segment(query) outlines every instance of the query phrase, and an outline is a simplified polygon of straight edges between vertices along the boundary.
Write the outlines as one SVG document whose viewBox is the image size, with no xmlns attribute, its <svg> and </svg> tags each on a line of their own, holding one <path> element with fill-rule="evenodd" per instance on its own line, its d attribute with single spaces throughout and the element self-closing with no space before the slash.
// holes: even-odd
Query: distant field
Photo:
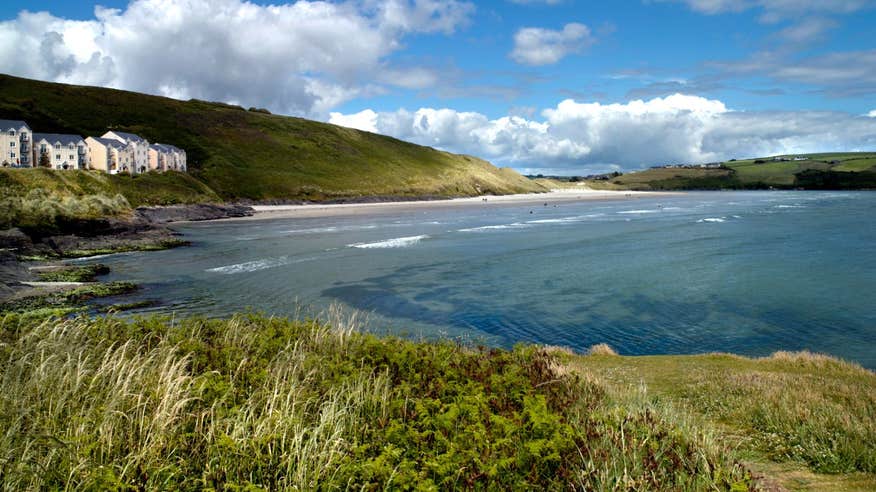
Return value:
<svg viewBox="0 0 876 492">
<path fill-rule="evenodd" d="M 857 172 L 871 170 L 876 167 L 876 157 L 871 158 L 851 159 L 841 162 L 843 163 L 832 168 L 833 170 L 847 172 Z"/>
<path fill-rule="evenodd" d="M 876 153 L 858 153 L 806 154 L 807 160 L 772 161 L 774 157 L 792 159 L 794 155 L 746 159 L 723 162 L 724 169 L 678 168 L 658 168 L 628 173 L 608 181 L 586 181 L 589 186 L 598 189 L 664 190 L 675 189 L 759 189 L 772 187 L 783 188 L 805 187 L 854 189 L 859 188 L 872 189 L 876 167 Z"/>
</svg>

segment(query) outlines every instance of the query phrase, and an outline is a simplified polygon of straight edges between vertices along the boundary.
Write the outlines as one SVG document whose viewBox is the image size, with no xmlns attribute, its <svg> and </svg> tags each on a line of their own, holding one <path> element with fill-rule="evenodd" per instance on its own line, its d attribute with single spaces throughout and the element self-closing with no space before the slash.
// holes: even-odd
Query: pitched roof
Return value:
<svg viewBox="0 0 876 492">
<path fill-rule="evenodd" d="M 156 144 L 151 144 L 150 147 L 160 151 L 167 152 L 172 151 L 181 152 L 181 149 L 178 148 L 170 144 L 154 143 Z"/>
<path fill-rule="evenodd" d="M 20 120 L 8 120 L 0 119 L 0 129 L 5 130 L 13 129 L 18 130 L 23 127 L 30 129 L 28 125 L 24 121 Z"/>
<path fill-rule="evenodd" d="M 125 149 L 127 145 L 114 139 L 98 137 L 89 137 L 91 138 L 107 147 L 113 147 L 119 149 Z"/>
<path fill-rule="evenodd" d="M 128 141 L 139 142 L 145 142 L 146 140 L 138 135 L 124 132 L 112 130 L 106 133 L 112 133 Z"/>
<path fill-rule="evenodd" d="M 58 143 L 65 145 L 72 143 L 77 145 L 84 140 L 82 136 L 70 134 L 55 134 L 33 133 L 33 141 L 38 142 L 42 140 L 45 140 L 53 144 Z"/>
</svg>

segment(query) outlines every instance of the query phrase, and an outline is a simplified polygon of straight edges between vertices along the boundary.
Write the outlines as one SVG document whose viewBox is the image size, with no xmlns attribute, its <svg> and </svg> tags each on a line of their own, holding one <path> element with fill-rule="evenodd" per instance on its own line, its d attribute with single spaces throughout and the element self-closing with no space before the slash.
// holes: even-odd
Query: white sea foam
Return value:
<svg viewBox="0 0 876 492">
<path fill-rule="evenodd" d="M 543 219 L 537 220 L 527 221 L 528 224 L 544 224 L 563 223 L 567 223 L 580 221 L 582 217 L 578 216 L 569 217 L 552 219 Z"/>
<path fill-rule="evenodd" d="M 495 230 L 513 229 L 517 229 L 531 227 L 527 224 L 523 223 L 511 223 L 513 224 L 496 225 L 488 226 L 484 226 L 472 228 L 459 229 L 458 232 L 479 232 Z"/>
<path fill-rule="evenodd" d="M 326 233 L 348 231 L 352 231 L 373 229 L 377 228 L 377 225 L 364 225 L 360 226 L 334 226 L 315 228 L 296 229 L 284 231 L 282 233 L 291 234 L 311 234 Z"/>
<path fill-rule="evenodd" d="M 647 210 L 632 210 L 616 212 L 619 214 L 646 214 L 657 213 L 661 211 L 658 209 L 651 209 Z"/>
<path fill-rule="evenodd" d="M 315 260 L 316 258 L 312 257 L 298 258 L 291 258 L 287 256 L 273 258 L 268 258 L 247 262 L 219 267 L 208 269 L 205 271 L 229 275 L 253 272 L 292 264 Z"/>
<path fill-rule="evenodd" d="M 122 252 L 103 254 L 69 259 L 64 261 L 72 263 L 86 262 L 92 260 L 100 259 L 109 257 L 124 256 L 130 255 L 136 253 L 135 251 L 133 252 Z"/>
<path fill-rule="evenodd" d="M 806 208 L 805 206 L 799 205 L 777 205 L 776 208 Z"/>
<path fill-rule="evenodd" d="M 428 234 L 427 235 L 414 236 L 396 238 L 370 243 L 359 243 L 349 244 L 348 246 L 353 248 L 368 249 L 400 248 L 411 246 L 418 243 L 423 240 L 429 238 Z"/>
<path fill-rule="evenodd" d="M 709 223 L 722 223 L 726 221 L 726 218 L 722 217 L 720 218 L 707 218 L 701 219 L 696 222 L 701 223 L 706 222 Z"/>
</svg>

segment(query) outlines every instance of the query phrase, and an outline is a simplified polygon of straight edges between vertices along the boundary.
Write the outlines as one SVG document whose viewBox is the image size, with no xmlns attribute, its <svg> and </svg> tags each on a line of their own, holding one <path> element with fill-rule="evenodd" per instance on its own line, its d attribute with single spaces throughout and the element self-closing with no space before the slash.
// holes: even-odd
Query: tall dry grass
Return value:
<svg viewBox="0 0 876 492">
<path fill-rule="evenodd" d="M 30 190 L 25 196 L 8 195 L 0 198 L 0 228 L 19 227 L 50 227 L 56 224 L 59 220 L 86 219 L 92 219 L 121 214 L 131 210 L 131 206 L 121 193 L 111 197 L 103 195 L 65 196 L 50 193 L 42 189 L 37 188 Z"/>
<path fill-rule="evenodd" d="M 628 490 L 697 490 L 748 486 L 751 477 L 718 444 L 681 417 L 645 397 L 621 403 L 609 399 L 597 380 L 582 380 L 558 369 L 557 355 L 531 346 L 510 351 L 380 338 L 356 332 L 356 316 L 335 308 L 321 317 L 332 322 L 292 321 L 248 315 L 222 320 L 148 318 L 139 320 L 97 319 L 49 320 L 33 324 L 8 315 L 0 324 L 0 488 L 19 490 L 58 489 L 112 489 L 185 490 L 256 488 L 273 490 L 429 488 Z"/>
</svg>

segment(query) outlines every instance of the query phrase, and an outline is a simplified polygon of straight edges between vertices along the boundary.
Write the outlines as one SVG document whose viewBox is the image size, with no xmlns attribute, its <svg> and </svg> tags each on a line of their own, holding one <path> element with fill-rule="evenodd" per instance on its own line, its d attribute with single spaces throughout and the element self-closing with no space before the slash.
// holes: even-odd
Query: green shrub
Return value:
<svg viewBox="0 0 876 492">
<path fill-rule="evenodd" d="M 215 489 L 349 489 L 492 489 L 680 490 L 748 488 L 749 474 L 696 433 L 661 416 L 655 407 L 623 408 L 612 402 L 600 385 L 565 373 L 555 356 L 537 347 L 521 346 L 511 351 L 469 347 L 449 342 L 423 343 L 357 333 L 338 316 L 329 325 L 314 321 L 293 321 L 249 315 L 224 320 L 143 318 L 125 322 L 111 317 L 35 323 L 9 316 L 0 322 L 0 423 L 0 483 L 4 488 L 163 489 L 188 490 Z"/>
</svg>

